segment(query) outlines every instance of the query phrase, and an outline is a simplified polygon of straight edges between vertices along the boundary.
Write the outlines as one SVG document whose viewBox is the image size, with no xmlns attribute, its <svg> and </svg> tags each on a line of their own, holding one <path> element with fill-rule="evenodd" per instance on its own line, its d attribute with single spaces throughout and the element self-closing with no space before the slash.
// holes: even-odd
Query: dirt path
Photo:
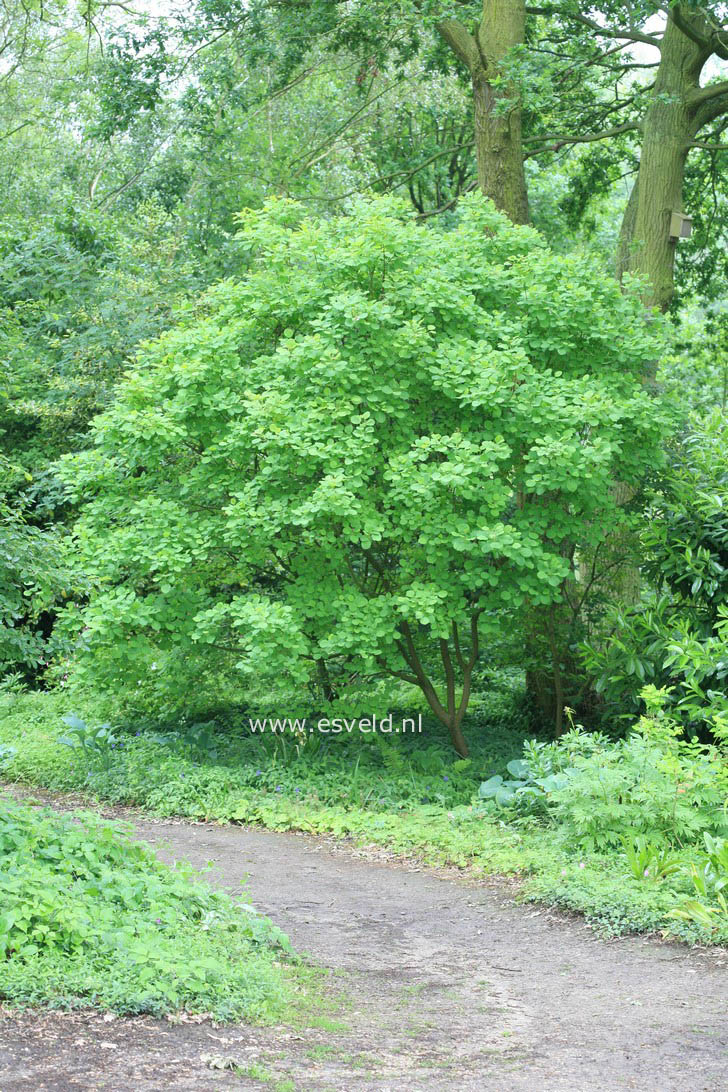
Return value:
<svg viewBox="0 0 728 1092">
<path fill-rule="evenodd" d="M 637 1089 L 646 1092 L 724 1092 L 728 1087 L 728 952 L 698 953 L 642 938 L 607 943 L 594 937 L 584 925 L 513 904 L 504 892 L 402 864 L 367 858 L 324 839 L 238 828 L 134 820 L 141 836 L 160 847 L 163 858 L 214 864 L 213 882 L 235 892 L 246 877 L 255 904 L 289 933 L 296 947 L 330 969 L 332 994 L 341 996 L 340 1027 L 299 1030 L 160 1023 L 148 1018 L 112 1020 L 83 1015 L 9 1016 L 0 1024 L 0 1092 L 102 1092 L 207 1092 L 212 1089 L 320 1092 L 546 1092 Z M 249 1076 L 213 1070 L 199 1059 L 202 1054 L 234 1058 Z M 269 1072 L 266 1083 L 252 1075 L 257 1065 Z"/>
</svg>

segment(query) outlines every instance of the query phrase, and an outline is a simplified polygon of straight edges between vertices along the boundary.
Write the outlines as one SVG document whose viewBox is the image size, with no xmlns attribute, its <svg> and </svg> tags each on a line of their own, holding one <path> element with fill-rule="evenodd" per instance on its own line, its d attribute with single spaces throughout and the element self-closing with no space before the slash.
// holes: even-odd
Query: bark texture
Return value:
<svg viewBox="0 0 728 1092">
<path fill-rule="evenodd" d="M 700 128 L 719 113 L 722 108 L 721 97 L 700 86 L 701 73 L 711 53 L 702 16 L 692 13 L 683 13 L 679 16 L 680 26 L 671 12 L 661 44 L 661 56 L 654 87 L 644 118 L 639 173 L 623 220 L 617 266 L 620 277 L 628 270 L 642 274 L 649 284 L 644 302 L 661 310 L 668 309 L 674 292 L 674 266 L 676 241 L 670 238 L 670 219 L 673 211 L 683 211 L 682 202 L 685 165 L 690 146 Z"/>
<path fill-rule="evenodd" d="M 519 91 L 504 69 L 504 62 L 511 51 L 525 41 L 525 0 L 484 0 L 481 22 L 472 34 L 457 20 L 445 20 L 438 25 L 439 32 L 461 61 L 467 65 L 472 80 L 473 96 L 475 143 L 479 187 L 514 223 L 525 224 L 529 219 L 522 141 L 521 103 Z"/>
</svg>

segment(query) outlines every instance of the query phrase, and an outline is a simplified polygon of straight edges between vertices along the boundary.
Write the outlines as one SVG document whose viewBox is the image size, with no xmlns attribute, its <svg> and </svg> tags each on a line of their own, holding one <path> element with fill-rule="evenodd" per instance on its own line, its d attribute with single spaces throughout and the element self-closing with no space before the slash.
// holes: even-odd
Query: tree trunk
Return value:
<svg viewBox="0 0 728 1092">
<path fill-rule="evenodd" d="M 676 242 L 669 237 L 672 211 L 682 211 L 682 196 L 685 164 L 690 143 L 695 138 L 696 112 L 691 99 L 699 85 L 701 71 L 707 59 L 706 51 L 683 33 L 669 17 L 661 47 L 661 57 L 655 83 L 645 115 L 639 172 L 623 221 L 617 266 L 620 274 L 628 270 L 642 275 L 648 283 L 644 302 L 665 311 L 670 304 L 674 289 L 673 275 Z"/>
<path fill-rule="evenodd" d="M 397 642 L 400 653 L 412 674 L 393 669 L 382 660 L 382 664 L 389 673 L 419 687 L 436 717 L 448 730 L 453 746 L 460 757 L 464 758 L 469 756 L 468 744 L 462 731 L 462 724 L 468 705 L 471 692 L 472 674 L 479 655 L 478 615 L 478 611 L 470 617 L 470 653 L 467 657 L 463 654 L 457 623 L 452 621 L 452 638 L 454 661 L 448 640 L 441 638 L 439 643 L 445 678 L 446 697 L 444 703 L 440 700 L 417 651 L 410 626 L 406 621 L 399 624 L 403 640 Z M 460 696 L 458 700 L 455 666 L 459 667 L 461 674 Z"/>
<path fill-rule="evenodd" d="M 529 221 L 528 203 L 522 144 L 521 106 L 519 90 L 508 78 L 503 66 L 508 53 L 525 41 L 525 0 L 484 0 L 482 19 L 473 35 L 455 20 L 445 20 L 437 26 L 441 35 L 470 71 L 473 90 L 475 145 L 479 189 L 515 223 L 523 224 Z"/>
<path fill-rule="evenodd" d="M 529 218 L 522 140 L 521 104 L 519 92 L 512 82 L 494 86 L 492 81 L 503 76 L 502 62 L 513 48 L 523 44 L 525 37 L 525 3 L 521 0 L 485 0 L 482 19 L 478 33 L 479 53 L 485 64 L 472 73 L 474 102 L 475 140 L 479 188 L 515 223 L 526 224 Z"/>
<path fill-rule="evenodd" d="M 469 748 L 459 723 L 451 722 L 448 726 L 451 741 L 454 748 L 459 757 L 464 758 L 469 757 Z"/>
<path fill-rule="evenodd" d="M 639 174 L 632 187 L 622 220 L 618 242 L 615 262 L 617 278 L 621 284 L 624 274 L 630 270 L 637 212 L 639 188 Z"/>
<path fill-rule="evenodd" d="M 639 172 L 628 201 L 621 226 L 616 265 L 620 282 L 625 272 L 634 272 L 646 279 L 645 305 L 666 311 L 674 294 L 674 268 L 676 240 L 670 238 L 670 222 L 673 211 L 683 212 L 682 200 L 685 165 L 690 145 L 701 122 L 691 100 L 699 86 L 701 73 L 710 51 L 691 40 L 669 16 L 661 45 L 661 55 L 655 83 L 644 118 Z M 613 597 L 632 604 L 639 602 L 640 575 L 636 560 L 617 568 L 611 579 Z M 612 541 L 612 547 L 628 556 L 635 551 L 628 532 Z M 615 485 L 618 502 L 627 504 L 634 492 L 622 482 Z M 644 381 L 654 380 L 655 362 L 647 370 Z M 704 30 L 702 23 L 695 30 Z"/>
<path fill-rule="evenodd" d="M 336 700 L 337 696 L 336 692 L 331 682 L 327 662 L 323 657 L 316 660 L 318 680 L 323 697 L 326 702 L 330 703 Z"/>
</svg>

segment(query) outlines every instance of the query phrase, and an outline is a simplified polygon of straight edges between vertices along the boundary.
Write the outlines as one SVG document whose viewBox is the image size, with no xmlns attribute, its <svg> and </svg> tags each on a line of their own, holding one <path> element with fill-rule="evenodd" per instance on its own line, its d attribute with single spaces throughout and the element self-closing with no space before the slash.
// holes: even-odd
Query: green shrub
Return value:
<svg viewBox="0 0 728 1092">
<path fill-rule="evenodd" d="M 695 842 L 705 830 L 718 833 L 726 829 L 728 822 L 724 807 L 728 792 L 728 770 L 716 748 L 680 740 L 681 726 L 669 718 L 664 709 L 664 695 L 648 688 L 644 692 L 649 711 L 626 739 L 596 747 L 590 743 L 585 754 L 576 749 L 571 752 L 567 783 L 551 793 L 553 819 L 559 826 L 563 836 L 587 849 L 599 850 L 620 845 L 625 835 L 645 835 L 663 840 L 669 845 L 681 846 Z"/>
<path fill-rule="evenodd" d="M 600 733 L 588 733 L 577 727 L 553 743 L 526 742 L 522 758 L 508 764 L 511 781 L 496 775 L 480 786 L 480 797 L 511 814 L 538 815 L 558 827 L 560 839 L 589 852 L 615 851 L 623 846 L 632 872 L 638 876 L 651 866 L 666 874 L 671 848 L 692 845 L 707 831 L 714 834 L 728 830 L 728 768 L 718 748 L 680 739 L 682 728 L 666 711 L 666 694 L 649 687 L 642 692 L 649 711 L 625 740 L 612 741 Z"/>
<path fill-rule="evenodd" d="M 646 683 L 664 690 L 673 714 L 690 733 L 709 730 L 715 737 L 728 732 L 728 425 L 724 414 L 716 412 L 694 425 L 678 444 L 670 471 L 653 497 L 651 517 L 643 528 L 644 571 L 652 581 L 638 607 L 615 609 L 605 623 L 609 634 L 584 648 L 587 665 L 597 678 L 596 687 L 605 701 L 605 716 L 632 719 L 644 706 L 640 695 Z"/>
<path fill-rule="evenodd" d="M 188 321 L 148 347 L 94 427 L 95 449 L 67 460 L 64 472 L 83 511 L 78 538 L 95 591 L 87 608 L 69 615 L 89 677 L 128 686 L 160 668 L 159 651 L 207 666 L 214 659 L 250 679 L 287 677 L 304 687 L 319 670 L 327 694 L 354 676 L 387 675 L 418 686 L 462 755 L 468 748 L 460 730 L 481 643 L 501 628 L 503 614 L 560 602 L 573 572 L 573 543 L 593 549 L 632 519 L 611 488 L 615 479 L 639 489 L 649 467 L 660 464 L 664 415 L 640 380 L 657 347 L 656 331 L 634 290 L 624 291 L 587 258 L 554 256 L 531 228 L 516 227 L 479 196 L 461 202 L 456 226 L 447 232 L 424 227 L 392 199 L 358 200 L 346 216 L 314 221 L 294 202 L 279 200 L 244 215 L 241 239 L 254 257 L 250 276 L 214 287 Z"/>
</svg>

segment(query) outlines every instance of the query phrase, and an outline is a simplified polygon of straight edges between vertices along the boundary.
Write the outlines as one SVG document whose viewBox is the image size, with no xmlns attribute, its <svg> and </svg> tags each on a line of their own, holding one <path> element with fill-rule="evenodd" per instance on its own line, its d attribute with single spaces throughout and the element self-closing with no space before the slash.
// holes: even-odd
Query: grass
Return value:
<svg viewBox="0 0 728 1092">
<path fill-rule="evenodd" d="M 248 733 L 243 716 L 227 718 L 224 728 L 214 724 L 160 729 L 136 722 L 114 723 L 114 741 L 103 756 L 59 744 L 63 729 L 62 716 L 72 710 L 96 725 L 93 712 L 59 692 L 0 696 L 0 743 L 15 749 L 5 757 L 5 778 L 56 790 L 82 792 L 106 802 L 139 806 L 154 814 L 261 825 L 274 830 L 300 830 L 351 838 L 357 844 L 378 845 L 391 854 L 416 855 L 429 864 L 457 866 L 479 876 L 497 874 L 518 878 L 520 895 L 581 913 L 606 935 L 663 930 L 688 941 L 725 943 L 726 929 L 709 930 L 668 916 L 693 890 L 686 870 L 661 882 L 649 883 L 634 878 L 620 852 L 587 852 L 567 842 L 556 827 L 531 818 L 506 818 L 477 806 L 477 787 L 520 753 L 527 724 L 509 694 L 494 695 L 471 723 L 472 758 L 458 761 L 431 724 L 420 737 L 329 737 L 297 752 L 292 741 Z"/>
<path fill-rule="evenodd" d="M 123 829 L 86 812 L 66 815 L 0 799 L 0 957 L 0 999 L 20 1005 L 43 1004 L 59 1008 L 95 1007 L 123 1014 L 151 1013 L 157 1016 L 172 1012 L 209 1013 L 222 1020 L 275 1020 L 286 1011 L 293 997 L 293 955 L 287 938 L 262 915 L 205 885 L 190 869 L 171 868 L 159 862 L 151 850 L 130 838 Z"/>
</svg>

